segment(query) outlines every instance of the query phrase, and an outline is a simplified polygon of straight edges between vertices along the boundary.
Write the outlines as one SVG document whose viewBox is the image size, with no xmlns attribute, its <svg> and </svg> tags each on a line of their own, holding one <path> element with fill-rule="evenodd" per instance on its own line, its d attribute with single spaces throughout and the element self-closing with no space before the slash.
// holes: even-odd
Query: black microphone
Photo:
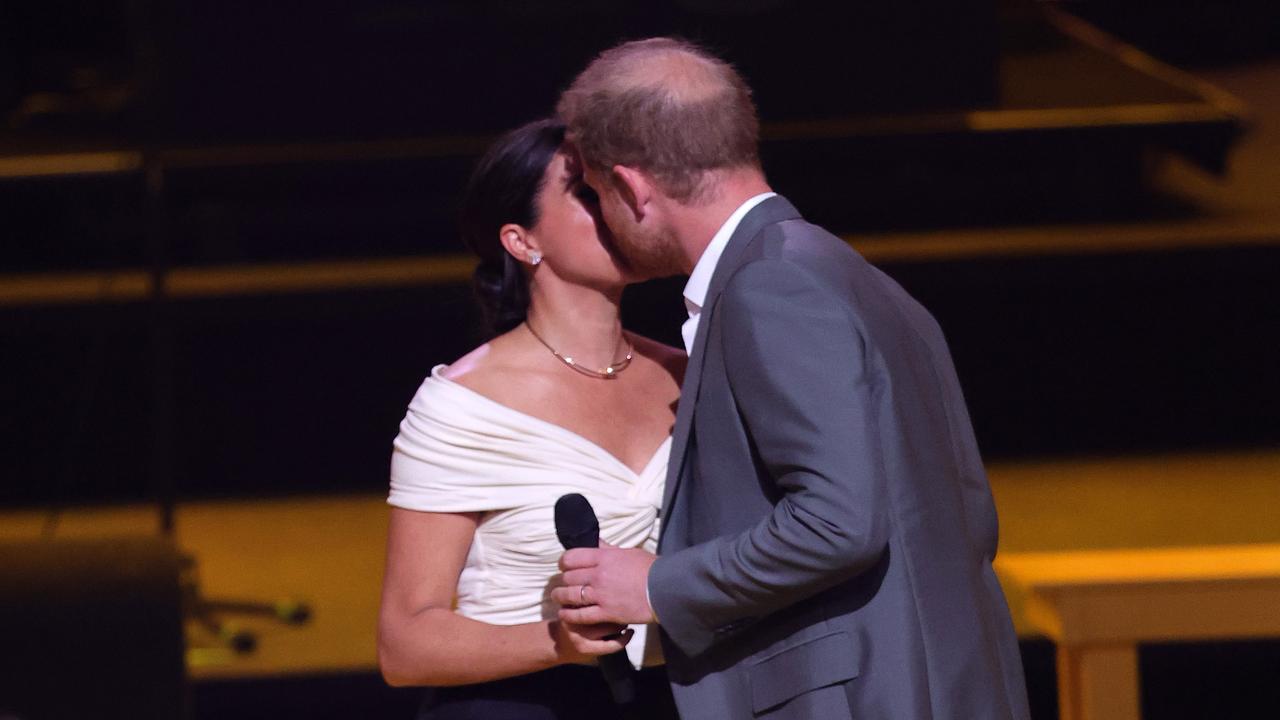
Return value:
<svg viewBox="0 0 1280 720">
<path fill-rule="evenodd" d="M 595 512 L 588 500 L 582 494 L 572 493 L 561 496 L 555 504 L 554 514 L 557 537 L 566 550 L 585 547 L 599 547 L 599 525 Z M 633 702 L 636 694 L 634 677 L 635 671 L 626 652 L 623 650 L 598 658 L 599 666 L 616 704 L 627 704 Z"/>
</svg>

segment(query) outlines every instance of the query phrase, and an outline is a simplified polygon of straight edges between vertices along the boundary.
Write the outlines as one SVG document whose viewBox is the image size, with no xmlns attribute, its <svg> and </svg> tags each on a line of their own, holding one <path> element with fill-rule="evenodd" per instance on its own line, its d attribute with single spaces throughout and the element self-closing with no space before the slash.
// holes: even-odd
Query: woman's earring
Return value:
<svg viewBox="0 0 1280 720">
<path fill-rule="evenodd" d="M 536 266 L 540 264 L 542 260 L 542 253 L 535 251 L 531 251 L 528 257 L 528 260 L 531 265 Z"/>
</svg>

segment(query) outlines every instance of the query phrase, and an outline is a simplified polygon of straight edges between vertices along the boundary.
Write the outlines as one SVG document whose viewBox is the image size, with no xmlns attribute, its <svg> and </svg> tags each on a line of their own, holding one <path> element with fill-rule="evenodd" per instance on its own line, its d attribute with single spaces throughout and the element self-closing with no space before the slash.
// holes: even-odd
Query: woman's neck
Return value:
<svg viewBox="0 0 1280 720">
<path fill-rule="evenodd" d="M 605 367 L 617 361 L 623 346 L 619 304 L 622 291 L 609 292 L 561 282 L 549 283 L 533 283 L 530 289 L 531 299 L 526 322 L 544 341 L 562 355 L 572 357 L 586 367 Z"/>
</svg>

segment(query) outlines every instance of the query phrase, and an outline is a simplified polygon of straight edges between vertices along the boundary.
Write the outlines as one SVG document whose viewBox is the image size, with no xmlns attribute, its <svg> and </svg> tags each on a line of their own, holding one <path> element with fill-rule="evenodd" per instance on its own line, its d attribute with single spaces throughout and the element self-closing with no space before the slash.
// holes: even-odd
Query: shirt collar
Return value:
<svg viewBox="0 0 1280 720">
<path fill-rule="evenodd" d="M 766 199 L 776 196 L 775 192 L 766 192 L 749 198 L 732 213 L 715 234 L 695 265 L 690 275 L 683 292 L 686 308 L 691 315 L 699 313 L 705 302 L 710 283 L 719 259 L 733 234 L 747 213 Z"/>
</svg>

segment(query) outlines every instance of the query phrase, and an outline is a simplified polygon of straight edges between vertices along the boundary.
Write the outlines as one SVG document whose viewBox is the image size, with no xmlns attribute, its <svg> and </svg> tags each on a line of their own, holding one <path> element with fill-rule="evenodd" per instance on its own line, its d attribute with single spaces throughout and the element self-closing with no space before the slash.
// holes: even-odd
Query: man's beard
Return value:
<svg viewBox="0 0 1280 720">
<path fill-rule="evenodd" d="M 683 274 L 683 258 L 678 240 L 673 232 L 666 230 L 654 234 L 640 233 L 633 227 L 627 232 L 613 234 L 613 246 L 625 264 L 627 270 L 641 280 L 648 280 Z"/>
</svg>

